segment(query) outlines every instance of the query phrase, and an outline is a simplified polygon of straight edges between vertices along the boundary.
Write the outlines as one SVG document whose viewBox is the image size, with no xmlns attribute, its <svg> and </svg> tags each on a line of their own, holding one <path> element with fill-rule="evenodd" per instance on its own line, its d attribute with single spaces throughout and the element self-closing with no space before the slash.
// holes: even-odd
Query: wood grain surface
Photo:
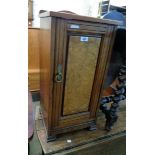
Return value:
<svg viewBox="0 0 155 155">
<path fill-rule="evenodd" d="M 58 15 L 54 14 L 41 18 L 41 33 L 40 42 L 41 46 L 40 53 L 40 62 L 41 70 L 40 83 L 41 91 L 40 89 L 42 110 L 46 128 L 47 140 L 52 140 L 60 134 L 71 131 L 73 131 L 88 127 L 91 127 L 95 129 L 97 108 L 103 81 L 105 75 L 105 71 L 107 67 L 109 57 L 111 52 L 111 48 L 113 45 L 113 41 L 115 34 L 116 27 L 113 22 L 107 22 L 107 21 L 89 18 L 84 18 L 81 16 L 77 16 L 72 19 L 73 16 L 67 14 L 59 13 Z M 88 42 L 83 42 L 79 41 L 80 36 L 88 36 L 90 37 Z M 62 72 L 61 73 L 62 77 L 61 81 L 56 80 L 59 72 Z M 73 28 L 72 24 L 79 25 L 77 30 Z M 58 66 L 62 66 L 62 70 L 59 71 Z"/>
<path fill-rule="evenodd" d="M 40 44 L 39 40 L 40 42 L 39 37 L 40 29 L 36 28 L 29 28 L 28 31 L 28 69 L 40 69 L 39 57 L 40 53 Z"/>
<path fill-rule="evenodd" d="M 64 104 L 63 115 L 67 115 L 80 112 L 88 111 L 92 87 L 93 85 L 94 77 L 96 66 L 99 50 L 101 38 L 93 37 L 88 37 L 88 41 L 80 41 L 81 37 L 82 36 L 70 36 L 69 42 L 68 55 L 67 69 L 66 78 L 65 92 L 64 99 Z"/>
<path fill-rule="evenodd" d="M 40 90 L 40 69 L 29 69 L 28 74 L 28 82 L 29 90 L 32 91 L 36 91 Z"/>
<path fill-rule="evenodd" d="M 77 15 L 69 13 L 63 13 L 59 12 L 49 11 L 50 12 L 45 12 L 38 15 L 41 17 L 51 17 L 49 16 L 54 17 L 56 17 L 65 19 L 70 20 L 74 20 L 85 21 L 99 23 L 103 23 L 115 25 L 118 25 L 120 22 L 116 20 L 102 19 L 97 18 L 88 16 Z"/>
<path fill-rule="evenodd" d="M 50 99 L 50 87 L 49 87 L 51 80 L 50 82 L 51 70 L 51 36 L 51 18 L 45 18 L 41 19 L 41 25 L 42 29 L 40 31 L 41 36 L 40 41 L 40 75 L 40 89 L 41 103 L 43 112 L 44 120 L 45 118 L 45 123 L 48 129 L 48 123 L 49 125 L 48 119 L 52 119 L 49 117 L 50 113 L 49 111 L 50 103 L 49 105 Z"/>
<path fill-rule="evenodd" d="M 28 31 L 28 80 L 29 90 L 32 91 L 36 91 L 40 90 L 40 39 L 39 41 L 40 37 L 40 29 L 38 28 L 29 28 Z"/>
</svg>

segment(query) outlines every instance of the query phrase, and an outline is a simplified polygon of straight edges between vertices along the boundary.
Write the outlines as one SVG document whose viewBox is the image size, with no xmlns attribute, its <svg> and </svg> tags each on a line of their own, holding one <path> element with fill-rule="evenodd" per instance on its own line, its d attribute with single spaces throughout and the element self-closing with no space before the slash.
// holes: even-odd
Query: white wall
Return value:
<svg viewBox="0 0 155 155">
<path fill-rule="evenodd" d="M 38 14 L 39 16 L 39 11 L 42 10 L 57 11 L 64 10 L 68 10 L 76 13 L 80 15 L 85 15 L 90 16 L 97 17 L 98 10 L 98 6 L 99 0 L 33 0 L 33 7 L 34 11 L 33 13 L 34 19 L 32 25 L 33 23 L 33 27 L 40 27 L 40 20 Z"/>
<path fill-rule="evenodd" d="M 112 5 L 121 6 L 126 6 L 127 2 L 127 0 L 110 0 L 110 4 Z"/>
</svg>

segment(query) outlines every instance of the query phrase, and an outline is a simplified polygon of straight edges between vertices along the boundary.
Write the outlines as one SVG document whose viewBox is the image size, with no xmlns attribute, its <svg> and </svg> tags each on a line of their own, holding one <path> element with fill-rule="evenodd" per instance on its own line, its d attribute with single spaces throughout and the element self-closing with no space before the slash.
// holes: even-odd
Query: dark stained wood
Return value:
<svg viewBox="0 0 155 155">
<path fill-rule="evenodd" d="M 63 93 L 62 95 L 63 87 L 64 77 L 65 71 L 63 69 L 63 63 L 65 55 L 65 51 L 63 51 L 67 49 L 64 47 L 65 35 L 65 29 L 63 20 L 55 19 L 56 21 L 56 27 L 55 50 L 55 71 L 53 76 L 54 84 L 54 91 L 53 89 L 54 97 L 54 101 L 53 101 L 55 104 L 54 111 L 54 115 L 51 117 L 55 117 L 54 118 L 53 124 L 55 128 L 56 127 L 59 125 L 59 121 L 61 113 L 62 105 L 62 99 Z M 59 64 L 62 65 L 62 76 L 62 82 L 58 83 L 56 82 L 55 77 L 58 71 L 58 66 Z"/>
<path fill-rule="evenodd" d="M 112 150 L 110 151 L 110 145 L 116 141 L 115 146 L 113 151 L 117 152 L 119 148 L 118 142 L 121 146 L 122 144 L 119 140 L 119 139 L 124 137 L 125 139 L 125 134 L 126 128 L 125 129 L 126 123 L 126 113 L 125 111 L 121 111 L 120 113 L 119 111 L 119 119 L 117 123 L 115 125 L 112 131 L 108 132 L 104 130 L 105 119 L 103 114 L 99 115 L 97 121 L 97 130 L 93 131 L 83 130 L 76 131 L 69 133 L 62 134 L 58 136 L 56 141 L 48 142 L 47 144 L 45 131 L 43 125 L 42 120 L 37 120 L 37 133 L 43 150 L 44 154 L 48 155 L 51 154 L 73 154 L 75 155 L 79 153 L 80 154 L 86 154 L 93 155 L 94 151 L 99 154 L 99 153 L 109 151 L 106 153 L 110 153 Z M 67 143 L 67 140 L 71 140 L 71 143 Z M 125 145 L 123 147 L 125 153 Z M 107 151 L 106 147 L 108 147 L 109 148 Z M 124 139 L 124 142 L 125 144 L 125 140 Z"/>
<path fill-rule="evenodd" d="M 70 15 L 61 13 L 57 13 L 65 17 L 65 19 L 61 18 L 55 14 L 57 16 L 52 15 L 51 17 L 41 16 L 41 33 L 40 42 L 41 48 L 40 63 L 41 73 L 40 80 L 41 102 L 46 129 L 47 135 L 47 139 L 53 138 L 57 135 L 66 132 L 89 127 L 95 128 L 96 120 L 96 114 L 103 80 L 105 77 L 106 68 L 110 55 L 113 44 L 113 40 L 115 35 L 116 25 L 111 23 L 103 22 L 99 23 L 91 18 L 85 21 L 80 21 L 84 18 L 80 16 L 74 18 L 77 20 L 71 20 Z M 83 36 L 87 36 L 90 38 L 95 38 L 99 37 L 100 39 L 98 46 L 88 47 L 91 41 L 93 45 L 97 42 L 93 39 L 89 39 L 86 46 L 81 46 L 84 44 L 81 42 L 76 43 L 78 48 L 71 49 L 77 53 L 71 53 L 71 54 L 75 54 L 75 61 L 77 58 L 77 63 L 75 69 L 77 72 L 81 72 L 83 70 L 82 75 L 85 69 L 93 70 L 93 73 L 91 73 L 92 79 L 87 75 L 85 79 L 84 78 L 85 84 L 81 82 L 83 89 L 76 93 L 72 91 L 77 88 L 76 81 L 80 86 L 80 82 L 69 68 L 74 65 L 70 64 L 70 59 L 74 59 L 70 55 L 70 50 L 71 40 L 74 36 L 78 36 L 78 40 Z M 83 53 L 87 55 L 85 59 L 89 59 L 93 61 L 95 54 L 96 56 L 96 60 L 92 66 L 91 63 L 85 64 L 83 59 L 79 57 Z M 75 76 L 73 84 L 68 85 L 68 81 L 71 82 L 71 80 L 68 76 Z M 74 99 L 83 91 L 84 97 L 82 95 L 78 97 L 80 102 L 75 102 Z M 67 92 L 67 94 L 65 93 L 68 86 L 73 88 L 71 93 Z M 61 80 L 59 81 L 57 80 L 57 76 L 61 73 Z M 86 65 L 82 68 L 78 68 L 82 63 Z M 68 96 L 70 101 L 66 100 L 65 96 Z M 88 89 L 89 91 L 87 94 L 84 90 Z M 95 47 L 94 54 L 91 53 Z M 88 51 L 85 53 L 83 52 L 80 54 L 81 51 Z M 87 82 L 91 81 L 88 87 Z M 83 98 L 87 97 L 87 101 Z"/>
<path fill-rule="evenodd" d="M 56 17 L 65 19 L 70 20 L 68 19 L 74 20 L 85 21 L 99 23 L 110 24 L 114 25 L 118 25 L 120 23 L 119 21 L 109 20 L 106 19 L 106 20 L 96 18 L 92 17 L 86 16 L 77 15 L 69 13 L 66 13 L 62 12 L 64 13 L 51 11 L 49 12 L 45 12 L 40 14 L 40 17 Z"/>
</svg>

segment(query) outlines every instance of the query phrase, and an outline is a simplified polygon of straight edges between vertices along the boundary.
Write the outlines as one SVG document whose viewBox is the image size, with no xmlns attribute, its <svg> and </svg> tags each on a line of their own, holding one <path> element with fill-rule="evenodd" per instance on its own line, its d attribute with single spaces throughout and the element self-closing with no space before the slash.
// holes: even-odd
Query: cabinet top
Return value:
<svg viewBox="0 0 155 155">
<path fill-rule="evenodd" d="M 47 17 L 54 17 L 66 19 L 71 20 L 87 21 L 89 22 L 102 23 L 115 25 L 119 25 L 120 23 L 121 22 L 116 20 L 102 19 L 92 17 L 79 15 L 65 12 L 61 12 L 47 11 L 48 12 L 44 12 L 39 14 L 40 18 Z"/>
</svg>

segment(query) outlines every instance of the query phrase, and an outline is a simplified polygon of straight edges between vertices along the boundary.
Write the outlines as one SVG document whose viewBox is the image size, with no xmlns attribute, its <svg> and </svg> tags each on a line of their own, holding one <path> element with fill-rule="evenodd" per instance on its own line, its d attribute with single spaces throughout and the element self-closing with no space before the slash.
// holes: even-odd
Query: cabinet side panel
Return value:
<svg viewBox="0 0 155 155">
<path fill-rule="evenodd" d="M 50 92 L 50 78 L 51 80 L 50 74 L 51 56 L 51 18 L 49 17 L 47 18 L 41 18 L 40 21 L 40 88 L 41 106 L 45 123 L 45 124 L 48 129 L 49 125 L 48 122 L 49 116 Z"/>
</svg>

